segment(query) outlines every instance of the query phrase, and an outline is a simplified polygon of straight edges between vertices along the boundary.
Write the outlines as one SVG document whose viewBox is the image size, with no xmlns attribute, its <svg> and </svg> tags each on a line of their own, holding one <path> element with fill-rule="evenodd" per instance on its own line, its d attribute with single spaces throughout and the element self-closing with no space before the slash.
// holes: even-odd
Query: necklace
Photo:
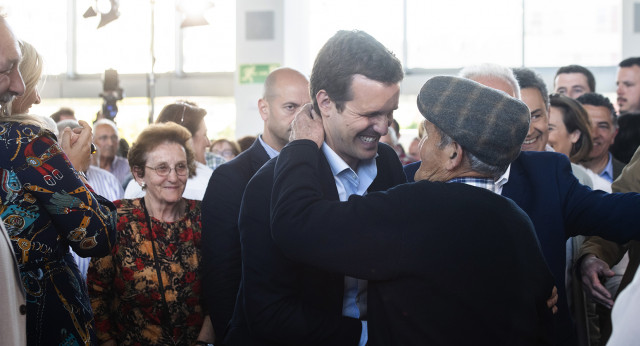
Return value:
<svg viewBox="0 0 640 346">
<path fill-rule="evenodd" d="M 165 293 L 164 286 L 161 273 L 160 265 L 157 259 L 158 258 L 155 244 L 155 240 L 151 218 L 146 207 L 144 198 L 140 199 L 141 206 L 144 212 L 147 225 L 149 232 L 150 241 L 152 245 L 154 268 L 155 268 L 158 280 L 160 294 L 162 299 L 163 316 L 162 317 L 162 325 L 161 327 L 164 331 L 171 339 L 171 340 L 175 346 L 176 342 L 171 332 L 165 330 L 165 326 L 171 326 L 170 320 L 169 307 L 167 303 Z"/>
</svg>

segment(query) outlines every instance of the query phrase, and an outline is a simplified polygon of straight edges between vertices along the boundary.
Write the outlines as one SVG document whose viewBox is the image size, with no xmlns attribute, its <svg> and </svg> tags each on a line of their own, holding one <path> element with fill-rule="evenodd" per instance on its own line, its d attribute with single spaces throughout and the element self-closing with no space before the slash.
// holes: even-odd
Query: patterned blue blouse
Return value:
<svg viewBox="0 0 640 346">
<path fill-rule="evenodd" d="M 19 264 L 22 281 L 27 294 L 27 339 L 29 345 L 88 345 L 96 343 L 93 317 L 86 286 L 69 251 L 69 246 L 81 256 L 103 256 L 109 254 L 116 239 L 115 225 L 116 217 L 115 208 L 112 203 L 94 194 L 90 187 L 84 185 L 52 134 L 35 126 L 6 121 L 0 123 L 0 213 L 12 242 Z"/>
</svg>

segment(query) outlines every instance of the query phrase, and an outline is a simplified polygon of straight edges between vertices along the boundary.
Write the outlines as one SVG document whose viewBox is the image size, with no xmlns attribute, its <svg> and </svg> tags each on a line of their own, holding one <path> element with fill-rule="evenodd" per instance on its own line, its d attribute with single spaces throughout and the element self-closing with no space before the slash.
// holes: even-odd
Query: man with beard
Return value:
<svg viewBox="0 0 640 346">
<path fill-rule="evenodd" d="M 640 57 L 631 57 L 620 62 L 618 71 L 616 84 L 617 86 L 617 100 L 620 115 L 628 113 L 636 113 L 640 112 Z"/>
</svg>

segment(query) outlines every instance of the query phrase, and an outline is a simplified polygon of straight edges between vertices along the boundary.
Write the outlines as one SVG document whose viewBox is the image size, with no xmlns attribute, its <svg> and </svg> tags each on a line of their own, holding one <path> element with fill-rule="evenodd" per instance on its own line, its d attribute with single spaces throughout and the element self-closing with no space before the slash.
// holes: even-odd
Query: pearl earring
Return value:
<svg viewBox="0 0 640 346">
<path fill-rule="evenodd" d="M 142 182 L 140 185 L 142 190 L 145 190 L 147 186 L 145 182 Z"/>
</svg>

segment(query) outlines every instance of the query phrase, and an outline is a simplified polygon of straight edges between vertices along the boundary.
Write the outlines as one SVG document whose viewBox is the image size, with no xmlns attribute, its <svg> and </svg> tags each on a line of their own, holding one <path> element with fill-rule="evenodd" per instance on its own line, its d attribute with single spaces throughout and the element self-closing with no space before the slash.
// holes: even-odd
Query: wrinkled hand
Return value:
<svg viewBox="0 0 640 346">
<path fill-rule="evenodd" d="M 584 257 L 581 264 L 582 282 L 585 293 L 593 300 L 611 309 L 613 305 L 613 300 L 609 291 L 602 285 L 601 278 L 609 278 L 615 275 L 607 263 L 598 258 L 594 254 L 589 254 Z"/>
<path fill-rule="evenodd" d="M 304 105 L 297 113 L 291 125 L 290 141 L 305 139 L 313 140 L 320 148 L 324 140 L 324 130 L 321 116 L 315 113 L 311 104 L 310 103 Z"/>
<path fill-rule="evenodd" d="M 82 172 L 86 172 L 90 164 L 92 133 L 91 127 L 85 121 L 79 120 L 79 123 L 82 128 L 77 128 L 72 130 L 68 127 L 64 129 L 59 142 L 63 150 L 71 162 L 75 169 Z"/>
<path fill-rule="evenodd" d="M 550 298 L 548 299 L 546 303 L 548 308 L 552 310 L 552 314 L 556 314 L 558 310 L 557 306 L 556 306 L 558 299 L 557 287 L 555 285 L 552 290 Z"/>
</svg>

